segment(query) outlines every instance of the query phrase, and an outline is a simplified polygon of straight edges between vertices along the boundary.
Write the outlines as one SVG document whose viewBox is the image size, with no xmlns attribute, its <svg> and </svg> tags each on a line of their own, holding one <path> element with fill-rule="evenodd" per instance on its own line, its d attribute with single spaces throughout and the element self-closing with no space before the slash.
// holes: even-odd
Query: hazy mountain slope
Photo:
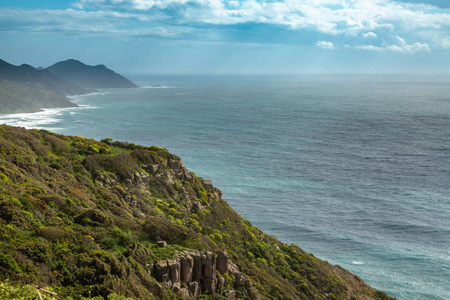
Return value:
<svg viewBox="0 0 450 300">
<path fill-rule="evenodd" d="M 132 88 L 137 86 L 129 80 L 121 75 L 114 72 L 103 65 L 91 66 L 85 64 L 79 61 L 72 59 L 70 59 L 65 61 L 59 62 L 45 69 L 68 81 L 74 83 L 87 89 L 106 88 Z"/>
<path fill-rule="evenodd" d="M 144 147 L 126 143 L 113 142 L 109 139 L 99 142 L 78 137 L 61 136 L 42 130 L 30 130 L 0 125 L 0 278 L 16 282 L 48 285 L 60 294 L 74 298 L 100 296 L 107 298 L 112 292 L 137 299 L 153 299 L 156 294 L 163 299 L 202 295 L 202 299 L 231 299 L 235 298 L 247 299 L 389 299 L 388 295 L 377 291 L 349 272 L 320 260 L 293 245 L 287 245 L 253 227 L 249 221 L 243 219 L 222 199 L 220 190 L 213 187 L 211 183 L 186 170 L 178 157 L 158 147 Z"/>
<path fill-rule="evenodd" d="M 71 102 L 65 97 L 44 89 L 40 89 L 28 86 L 15 82 L 3 80 L 0 79 L 0 114 L 17 113 L 27 113 L 40 111 L 43 108 L 53 108 L 74 107 L 78 106 Z"/>
<path fill-rule="evenodd" d="M 20 83 L 30 87 L 48 90 L 56 94 L 65 96 L 66 95 L 70 95 L 83 94 L 88 92 L 88 90 L 67 81 L 55 75 L 47 70 L 38 70 L 29 65 L 24 64 L 20 66 L 15 66 L 0 59 L 0 79 L 3 79 Z"/>
</svg>

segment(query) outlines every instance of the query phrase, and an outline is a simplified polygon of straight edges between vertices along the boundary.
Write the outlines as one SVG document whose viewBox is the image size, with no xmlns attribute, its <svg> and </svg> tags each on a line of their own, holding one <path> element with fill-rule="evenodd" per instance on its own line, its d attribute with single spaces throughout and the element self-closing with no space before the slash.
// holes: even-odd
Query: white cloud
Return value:
<svg viewBox="0 0 450 300">
<path fill-rule="evenodd" d="M 355 48 L 365 50 L 377 51 L 379 52 L 386 51 L 390 51 L 404 53 L 430 52 L 432 51 L 427 43 L 423 43 L 417 42 L 413 44 L 409 44 L 402 38 L 398 36 L 397 35 L 397 40 L 399 44 L 395 45 L 390 45 L 386 44 L 381 47 L 380 46 L 368 45 L 363 45 L 355 46 Z"/>
<path fill-rule="evenodd" d="M 334 49 L 335 47 L 333 43 L 328 41 L 318 41 L 317 43 L 316 41 L 316 46 L 320 48 L 327 49 Z"/>
<path fill-rule="evenodd" d="M 360 34 L 365 38 L 376 38 L 377 36 L 377 34 L 373 32 L 372 33 L 371 31 L 366 33 Z"/>
</svg>

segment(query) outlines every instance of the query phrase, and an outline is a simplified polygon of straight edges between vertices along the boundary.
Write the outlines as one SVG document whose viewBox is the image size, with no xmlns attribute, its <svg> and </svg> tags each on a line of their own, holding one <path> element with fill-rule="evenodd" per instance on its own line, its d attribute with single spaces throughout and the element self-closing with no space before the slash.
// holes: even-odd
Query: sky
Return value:
<svg viewBox="0 0 450 300">
<path fill-rule="evenodd" d="M 119 72 L 127 74 L 369 74 L 377 73 L 424 74 L 450 74 L 450 0 L 0 0 L 0 58 L 15 65 L 26 63 L 36 67 L 47 67 L 59 61 L 74 58 L 91 65 L 103 64 Z"/>
</svg>

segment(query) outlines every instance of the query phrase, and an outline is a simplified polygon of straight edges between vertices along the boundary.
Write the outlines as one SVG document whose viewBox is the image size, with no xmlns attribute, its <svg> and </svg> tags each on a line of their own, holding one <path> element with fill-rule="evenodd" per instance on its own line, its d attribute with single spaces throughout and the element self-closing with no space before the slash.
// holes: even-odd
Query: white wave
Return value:
<svg viewBox="0 0 450 300">
<path fill-rule="evenodd" d="M 26 113 L 12 114 L 0 116 L 0 122 L 4 124 L 21 127 L 30 128 L 37 128 L 43 125 L 47 125 L 55 123 L 59 121 L 55 116 L 59 116 L 61 115 L 60 111 L 63 109 L 45 109 L 35 113 Z"/>
<path fill-rule="evenodd" d="M 78 109 L 98 109 L 101 107 L 97 107 L 88 105 L 78 104 Z"/>
<path fill-rule="evenodd" d="M 352 261 L 352 265 L 362 265 L 365 263 L 357 261 Z"/>
<path fill-rule="evenodd" d="M 103 96 L 108 94 L 111 92 L 109 91 L 100 91 L 98 92 L 93 92 L 85 94 L 75 95 L 70 95 L 66 97 L 70 99 L 71 100 L 77 100 L 81 98 L 88 97 L 92 96 L 99 95 Z"/>
<path fill-rule="evenodd" d="M 155 85 L 153 86 L 141 86 L 140 88 L 147 89 L 151 89 L 166 88 L 170 88 L 169 86 L 159 85 Z"/>
<path fill-rule="evenodd" d="M 4 124 L 13 126 L 22 127 L 29 129 L 34 128 L 42 128 L 54 130 L 53 128 L 48 128 L 48 125 L 60 123 L 61 117 L 64 116 L 65 112 L 69 111 L 70 114 L 76 114 L 73 110 L 88 109 L 98 108 L 86 105 L 81 105 L 77 107 L 59 108 L 45 108 L 38 112 L 32 113 L 24 113 L 10 114 L 0 115 L 0 124 Z"/>
</svg>

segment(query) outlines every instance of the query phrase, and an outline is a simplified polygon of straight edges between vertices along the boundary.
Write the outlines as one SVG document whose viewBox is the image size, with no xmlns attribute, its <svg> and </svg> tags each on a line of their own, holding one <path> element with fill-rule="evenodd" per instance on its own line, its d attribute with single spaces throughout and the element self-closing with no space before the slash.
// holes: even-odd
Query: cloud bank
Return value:
<svg viewBox="0 0 450 300">
<path fill-rule="evenodd" d="M 388 49 L 382 45 L 385 39 L 391 39 L 397 36 L 405 36 L 414 41 L 410 47 L 403 45 L 397 46 L 404 52 L 414 52 L 427 49 L 448 47 L 448 32 L 450 28 L 450 9 L 444 9 L 425 1 L 400 2 L 389 0 L 288 0 L 276 1 L 264 0 L 260 1 L 252 0 L 237 1 L 233 0 L 80 0 L 72 3 L 72 8 L 63 10 L 6 8 L 0 9 L 0 28 L 4 31 L 12 31 L 23 30 L 41 32 L 70 32 L 90 34 L 100 33 L 114 35 L 174 37 L 182 38 L 186 35 L 210 36 L 212 40 L 221 35 L 229 35 L 226 30 L 240 30 L 250 24 L 258 24 L 275 27 L 288 33 L 305 31 L 316 32 L 320 35 L 339 37 L 346 40 L 343 44 L 356 43 L 358 38 L 377 40 L 379 45 L 355 47 L 361 49 Z M 313 45 L 315 41 L 299 41 Z M 434 38 L 427 39 L 431 32 Z M 204 35 L 207 27 L 208 34 Z M 334 49 L 337 43 L 333 42 Z"/>
</svg>

